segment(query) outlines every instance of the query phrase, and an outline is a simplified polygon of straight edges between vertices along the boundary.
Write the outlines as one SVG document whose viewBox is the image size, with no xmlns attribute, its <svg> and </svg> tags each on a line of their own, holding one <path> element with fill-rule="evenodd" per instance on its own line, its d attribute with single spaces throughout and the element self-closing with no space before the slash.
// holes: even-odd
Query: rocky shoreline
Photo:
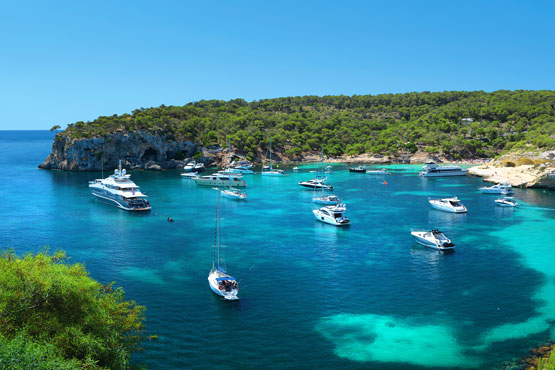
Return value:
<svg viewBox="0 0 555 370">
<path fill-rule="evenodd" d="M 555 190 L 555 151 L 548 151 L 541 153 L 514 153 L 505 155 L 484 165 L 473 167 L 469 169 L 469 174 L 477 176 L 483 177 L 484 181 L 495 183 L 509 182 L 513 186 L 527 188 L 543 188 Z"/>
<path fill-rule="evenodd" d="M 52 147 L 52 152 L 38 167 L 42 169 L 57 169 L 67 171 L 95 171 L 108 170 L 116 168 L 119 160 L 123 161 L 125 168 L 133 169 L 158 170 L 180 168 L 193 159 L 208 166 L 213 165 L 220 167 L 226 166 L 229 157 L 227 148 L 215 147 L 203 147 L 197 143 L 186 141 L 179 141 L 165 135 L 154 135 L 146 131 L 127 132 L 121 131 L 106 137 L 96 137 L 84 139 L 73 139 L 63 133 L 56 134 Z M 423 163 L 430 160 L 442 163 L 445 159 L 426 152 L 419 152 L 394 157 L 367 153 L 355 156 L 343 156 L 335 158 L 325 157 L 326 162 L 339 163 L 362 163 L 377 164 L 400 163 Z M 320 152 L 305 153 L 295 158 L 289 158 L 282 153 L 274 152 L 273 161 L 284 164 L 297 164 L 303 162 L 319 162 L 321 158 Z M 265 159 L 261 151 L 253 163 L 261 164 Z M 245 159 L 241 154 L 232 152 L 231 158 Z"/>
</svg>

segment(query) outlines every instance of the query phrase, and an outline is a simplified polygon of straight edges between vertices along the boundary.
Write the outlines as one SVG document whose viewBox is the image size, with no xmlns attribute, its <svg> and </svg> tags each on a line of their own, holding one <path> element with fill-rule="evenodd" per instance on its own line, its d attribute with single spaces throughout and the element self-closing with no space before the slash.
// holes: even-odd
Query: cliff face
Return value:
<svg viewBox="0 0 555 370">
<path fill-rule="evenodd" d="M 106 138 L 73 139 L 67 136 L 63 132 L 56 135 L 52 148 L 52 152 L 39 167 L 43 169 L 58 169 L 72 171 L 99 171 L 103 168 L 107 169 L 116 168 L 119 159 L 123 160 L 127 168 L 141 168 L 155 170 L 165 168 L 175 168 L 183 164 L 182 159 L 190 158 L 203 149 L 195 143 L 187 141 L 170 141 L 163 135 L 153 135 L 143 131 L 129 132 L 119 132 L 112 134 Z M 212 161 L 208 156 L 199 158 L 208 164 Z"/>
<path fill-rule="evenodd" d="M 549 151 L 540 154 L 532 153 L 514 153 L 505 155 L 485 165 L 470 168 L 469 173 L 473 175 L 484 177 L 484 181 L 499 183 L 507 181 L 513 186 L 535 188 L 543 188 L 555 190 L 555 151 Z"/>
</svg>

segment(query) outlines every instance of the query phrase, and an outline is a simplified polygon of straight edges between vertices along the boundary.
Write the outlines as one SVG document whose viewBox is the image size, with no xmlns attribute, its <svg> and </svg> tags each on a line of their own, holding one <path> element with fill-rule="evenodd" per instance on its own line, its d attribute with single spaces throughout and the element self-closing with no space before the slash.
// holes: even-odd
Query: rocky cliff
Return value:
<svg viewBox="0 0 555 370">
<path fill-rule="evenodd" d="M 194 156 L 209 165 L 213 160 L 214 154 L 192 142 L 186 141 L 173 141 L 162 135 L 153 135 L 144 131 L 136 131 L 134 132 L 118 132 L 111 134 L 107 137 L 96 137 L 84 139 L 73 139 L 63 133 L 56 134 L 52 148 L 52 152 L 38 167 L 44 169 L 58 169 L 72 171 L 99 171 L 103 168 L 108 169 L 116 168 L 119 159 L 123 160 L 127 168 L 140 168 L 154 170 L 173 168 L 183 165 L 183 160 Z"/>
<path fill-rule="evenodd" d="M 470 168 L 469 173 L 473 175 L 484 177 L 484 181 L 493 182 L 497 183 L 507 181 L 513 186 L 535 188 L 543 188 L 555 190 L 555 151 L 549 151 L 541 153 L 513 153 L 504 155 L 493 161 L 484 165 Z"/>
</svg>

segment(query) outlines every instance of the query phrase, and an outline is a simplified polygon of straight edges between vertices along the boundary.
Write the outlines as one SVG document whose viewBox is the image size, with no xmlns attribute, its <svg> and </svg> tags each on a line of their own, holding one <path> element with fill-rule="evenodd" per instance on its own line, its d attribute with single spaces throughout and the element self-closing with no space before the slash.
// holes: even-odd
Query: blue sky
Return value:
<svg viewBox="0 0 555 370">
<path fill-rule="evenodd" d="M 372 94 L 418 91 L 525 89 L 555 89 L 555 2 L 549 1 L 288 1 L 96 1 L 92 2 L 72 1 L 23 1 L 0 2 L 0 129 L 49 129 L 52 125 L 92 120 L 101 115 L 120 114 L 141 107 L 180 105 L 196 100 L 243 98 L 247 100 L 299 95 Z"/>
</svg>

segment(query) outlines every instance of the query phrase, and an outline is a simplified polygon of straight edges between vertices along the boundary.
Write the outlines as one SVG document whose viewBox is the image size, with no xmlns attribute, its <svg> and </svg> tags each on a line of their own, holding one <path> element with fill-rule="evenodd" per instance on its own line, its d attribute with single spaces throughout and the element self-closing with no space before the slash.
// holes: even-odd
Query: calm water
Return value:
<svg viewBox="0 0 555 370">
<path fill-rule="evenodd" d="M 83 262 L 94 278 L 105 283 L 115 281 L 123 286 L 128 297 L 147 307 L 148 332 L 159 335 L 159 341 L 145 344 L 145 352 L 134 358 L 152 369 L 240 369 L 307 368 L 341 369 L 492 368 L 527 353 L 528 348 L 555 336 L 555 194 L 541 190 L 517 190 L 514 195 L 523 205 L 516 210 L 494 207 L 495 195 L 481 195 L 476 190 L 482 183 L 479 178 L 423 179 L 416 176 L 420 166 L 388 166 L 392 173 L 384 186 L 382 177 L 348 173 L 342 164 L 328 177 L 348 206 L 352 226 L 344 230 L 316 222 L 312 215 L 311 191 L 300 188 L 296 182 L 311 178 L 314 166 L 307 166 L 285 178 L 246 177 L 249 201 L 242 203 L 222 198 L 222 237 L 228 270 L 241 281 L 239 303 L 223 302 L 208 289 L 207 275 L 210 268 L 217 192 L 180 178 L 179 171 L 152 172 L 132 171 L 132 177 L 150 197 L 153 211 L 146 215 L 130 214 L 94 200 L 86 185 L 101 173 L 69 173 L 36 169 L 50 151 L 52 136 L 49 132 L 0 132 L 0 247 L 12 247 L 19 253 L 39 250 L 45 245 L 66 250 L 74 261 Z M 456 253 L 445 255 L 416 245 L 409 233 L 411 228 L 441 228 L 457 245 Z M 455 215 L 430 209 L 427 196 L 457 195 L 470 211 L 465 215 Z M 176 223 L 165 221 L 170 215 Z"/>
</svg>

